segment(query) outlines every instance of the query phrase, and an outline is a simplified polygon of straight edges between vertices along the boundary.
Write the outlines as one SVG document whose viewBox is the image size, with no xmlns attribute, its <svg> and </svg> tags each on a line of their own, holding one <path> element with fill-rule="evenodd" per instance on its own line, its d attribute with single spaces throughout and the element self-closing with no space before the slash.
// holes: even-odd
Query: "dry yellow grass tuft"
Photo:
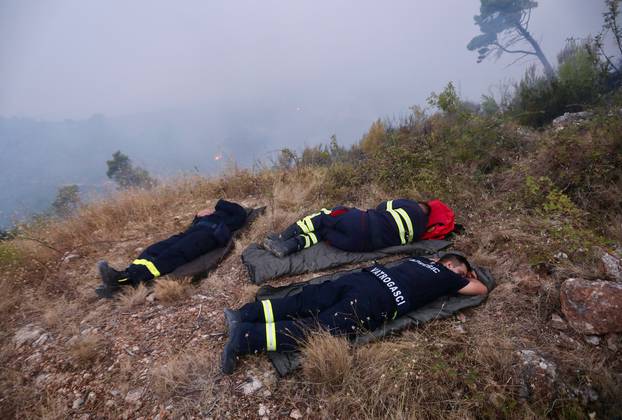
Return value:
<svg viewBox="0 0 622 420">
<path fill-rule="evenodd" d="M 150 292 L 150 289 L 141 283 L 137 288 L 129 287 L 125 287 L 119 296 L 118 302 L 121 309 L 126 310 L 134 308 L 145 303 L 146 299 Z"/>
<path fill-rule="evenodd" d="M 344 337 L 336 337 L 325 331 L 314 332 L 309 334 L 305 341 L 302 352 L 303 365 L 303 374 L 307 381 L 327 387 L 331 389 L 338 389 L 346 382 L 350 376 L 353 363 L 353 357 L 350 351 L 350 346 L 348 340 Z"/>
<path fill-rule="evenodd" d="M 79 336 L 74 342 L 69 345 L 69 353 L 72 359 L 80 366 L 87 366 L 104 357 L 107 352 L 107 342 L 101 335 L 95 334 L 90 334 L 85 336 Z"/>
<path fill-rule="evenodd" d="M 153 390 L 156 396 L 162 401 L 176 400 L 182 404 L 176 404 L 176 415 L 182 415 L 186 412 L 192 412 L 198 410 L 203 413 L 207 411 L 218 410 L 215 406 L 221 396 L 219 395 L 216 382 L 220 374 L 219 368 L 218 355 L 212 352 L 203 351 L 199 352 L 186 352 L 174 355 L 169 360 L 154 367 L 151 373 Z"/>
<path fill-rule="evenodd" d="M 155 283 L 155 296 L 157 300 L 163 303 L 169 304 L 176 303 L 190 295 L 192 286 L 190 280 L 170 280 L 158 279 Z"/>
</svg>

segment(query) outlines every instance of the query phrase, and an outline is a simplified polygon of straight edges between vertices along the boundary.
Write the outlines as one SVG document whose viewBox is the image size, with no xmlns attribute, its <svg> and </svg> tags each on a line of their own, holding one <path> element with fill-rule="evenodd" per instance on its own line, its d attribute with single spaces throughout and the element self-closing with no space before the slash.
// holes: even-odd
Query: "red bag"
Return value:
<svg viewBox="0 0 622 420">
<path fill-rule="evenodd" d="M 422 240 L 437 239 L 443 239 L 455 229 L 455 216 L 453 210 L 441 201 L 439 200 L 431 200 L 426 203 L 430 209 L 426 231 L 421 238 Z"/>
</svg>

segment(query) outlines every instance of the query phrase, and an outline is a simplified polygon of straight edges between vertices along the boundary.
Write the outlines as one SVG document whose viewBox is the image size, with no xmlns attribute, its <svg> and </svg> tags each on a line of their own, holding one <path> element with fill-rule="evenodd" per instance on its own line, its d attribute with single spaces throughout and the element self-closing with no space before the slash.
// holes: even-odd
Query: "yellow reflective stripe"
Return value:
<svg viewBox="0 0 622 420">
<path fill-rule="evenodd" d="M 158 277 L 160 276 L 160 272 L 159 271 L 151 261 L 144 259 L 137 259 L 132 262 L 132 264 L 137 265 L 144 265 L 154 277 Z"/>
<path fill-rule="evenodd" d="M 274 321 L 272 306 L 270 300 L 264 300 L 260 301 L 262 302 L 265 320 L 266 323 L 273 323 Z"/>
<path fill-rule="evenodd" d="M 125 282 L 129 280 L 129 278 L 125 278 L 117 280 L 117 282 L 121 283 Z"/>
<path fill-rule="evenodd" d="M 296 222 L 299 227 L 300 227 L 303 232 L 303 233 L 307 233 L 309 230 L 307 226 L 304 221 L 305 220 L 300 220 Z"/>
<path fill-rule="evenodd" d="M 410 242 L 412 241 L 414 236 L 414 232 L 412 222 L 406 211 L 402 208 L 399 208 L 394 211 L 397 211 L 402 217 L 402 218 L 406 223 L 408 230 L 408 240 L 406 241 Z"/>
<path fill-rule="evenodd" d="M 395 221 L 398 228 L 401 244 L 406 244 L 405 233 L 404 225 L 403 224 L 400 216 L 392 207 L 392 200 L 388 201 L 387 202 L 387 212 L 389 212 L 393 217 Z"/>
<path fill-rule="evenodd" d="M 318 243 L 318 241 L 317 236 L 312 232 L 309 232 L 308 234 L 311 240 L 313 246 L 314 245 Z"/>
<path fill-rule="evenodd" d="M 323 213 L 328 214 L 332 213 L 331 212 L 331 211 L 323 207 L 320 211 L 309 215 L 305 217 L 296 223 L 300 226 L 304 233 L 314 232 L 315 228 L 311 219 Z"/>
<path fill-rule="evenodd" d="M 266 350 L 269 351 L 276 351 L 277 348 L 276 331 L 275 323 L 271 322 L 266 324 Z"/>
<path fill-rule="evenodd" d="M 394 313 L 392 318 L 390 319 L 395 320 L 396 316 L 397 317 L 398 312 L 397 309 Z"/>
<path fill-rule="evenodd" d="M 304 249 L 309 248 L 311 245 L 311 241 L 308 235 L 307 234 L 303 234 L 299 236 L 302 236 L 304 238 L 305 242 Z"/>
</svg>

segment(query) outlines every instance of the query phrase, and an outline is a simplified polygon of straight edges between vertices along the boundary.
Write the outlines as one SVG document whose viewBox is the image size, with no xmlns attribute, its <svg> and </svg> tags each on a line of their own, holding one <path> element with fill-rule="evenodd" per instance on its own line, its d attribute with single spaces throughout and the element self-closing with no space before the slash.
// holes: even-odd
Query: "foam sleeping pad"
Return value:
<svg viewBox="0 0 622 420">
<path fill-rule="evenodd" d="M 444 296 L 422 307 L 408 313 L 403 316 L 388 322 L 375 330 L 356 337 L 353 341 L 353 345 L 361 345 L 378 340 L 388 335 L 395 334 L 407 328 L 418 326 L 430 321 L 449 317 L 464 309 L 477 306 L 486 300 L 487 295 L 471 296 L 455 294 L 457 295 Z M 305 282 L 295 283 L 280 287 L 263 286 L 256 292 L 256 300 L 275 299 L 294 295 L 300 292 L 303 286 L 307 284 L 316 284 L 328 281 L 333 281 L 345 274 L 359 272 L 363 269 L 344 271 L 315 278 Z M 279 375 L 283 376 L 298 368 L 301 363 L 299 352 L 267 352 L 268 356 Z M 495 288 L 496 282 L 487 268 L 473 266 L 480 280 L 488 287 L 489 293 Z M 389 267 L 395 266 L 405 260 L 399 260 L 385 265 Z"/>
<path fill-rule="evenodd" d="M 282 258 L 277 257 L 257 244 L 251 244 L 243 251 L 241 258 L 248 271 L 250 283 L 261 284 L 268 280 L 280 277 L 318 271 L 341 266 L 345 264 L 356 263 L 374 260 L 397 254 L 408 254 L 412 256 L 430 255 L 449 247 L 452 242 L 441 240 L 425 240 L 404 245 L 390 247 L 370 252 L 349 252 L 337 249 L 323 242 Z"/>
<path fill-rule="evenodd" d="M 245 208 L 247 215 L 244 225 L 239 229 L 235 231 L 230 239 L 225 246 L 217 248 L 179 267 L 168 275 L 173 278 L 182 278 L 191 277 L 193 281 L 197 281 L 207 276 L 211 270 L 215 268 L 228 254 L 233 248 L 235 239 L 240 235 L 242 231 L 254 221 L 258 217 L 265 212 L 266 206 L 258 208 Z"/>
</svg>

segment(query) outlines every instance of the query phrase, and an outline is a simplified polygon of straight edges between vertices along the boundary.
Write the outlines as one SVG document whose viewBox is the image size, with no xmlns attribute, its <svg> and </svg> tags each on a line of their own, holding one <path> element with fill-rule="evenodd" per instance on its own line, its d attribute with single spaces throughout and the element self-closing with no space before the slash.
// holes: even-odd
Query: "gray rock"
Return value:
<svg viewBox="0 0 622 420">
<path fill-rule="evenodd" d="M 241 385 L 241 389 L 244 395 L 250 395 L 254 393 L 263 387 L 263 383 L 257 378 L 253 376 L 250 376 L 249 381 Z M 260 416 L 262 416 L 261 413 Z"/>
<path fill-rule="evenodd" d="M 297 409 L 295 409 L 290 412 L 289 417 L 297 420 L 303 417 L 302 413 Z"/>
<path fill-rule="evenodd" d="M 125 400 L 126 403 L 134 405 L 139 405 L 143 403 L 139 400 L 141 400 L 143 393 L 143 388 L 138 388 L 128 392 L 126 395 Z"/>
<path fill-rule="evenodd" d="M 83 405 L 84 403 L 84 399 L 82 398 L 78 398 L 74 400 L 72 406 L 73 409 L 77 409 Z"/>
<path fill-rule="evenodd" d="M 560 316 L 556 314 L 552 314 L 550 322 L 550 326 L 555 329 L 562 331 L 564 331 L 568 329 L 568 325 L 567 324 Z"/>
<path fill-rule="evenodd" d="M 269 414 L 269 411 L 266 406 L 262 403 L 259 404 L 258 415 L 261 417 L 265 416 Z"/>
<path fill-rule="evenodd" d="M 599 336 L 593 335 L 588 335 L 584 337 L 586 342 L 592 345 L 597 346 L 599 345 L 601 340 Z"/>
<path fill-rule="evenodd" d="M 622 263 L 620 259 L 615 256 L 605 252 L 601 258 L 601 262 L 603 266 L 603 270 L 609 278 L 618 282 L 622 282 Z"/>
<path fill-rule="evenodd" d="M 555 363 L 545 358 L 540 354 L 532 350 L 522 350 L 517 352 L 518 356 L 521 361 L 521 367 L 519 396 L 523 399 L 529 400 L 534 397 L 539 398 L 549 398 L 555 396 L 558 378 L 557 367 Z"/>
<path fill-rule="evenodd" d="M 622 345 L 622 335 L 616 334 L 609 334 L 606 339 L 607 347 L 610 350 L 614 352 L 618 351 Z"/>
<path fill-rule="evenodd" d="M 17 331 L 13 339 L 16 347 L 20 347 L 24 344 L 34 342 L 38 340 L 44 332 L 43 329 L 33 324 L 28 324 Z"/>
</svg>

